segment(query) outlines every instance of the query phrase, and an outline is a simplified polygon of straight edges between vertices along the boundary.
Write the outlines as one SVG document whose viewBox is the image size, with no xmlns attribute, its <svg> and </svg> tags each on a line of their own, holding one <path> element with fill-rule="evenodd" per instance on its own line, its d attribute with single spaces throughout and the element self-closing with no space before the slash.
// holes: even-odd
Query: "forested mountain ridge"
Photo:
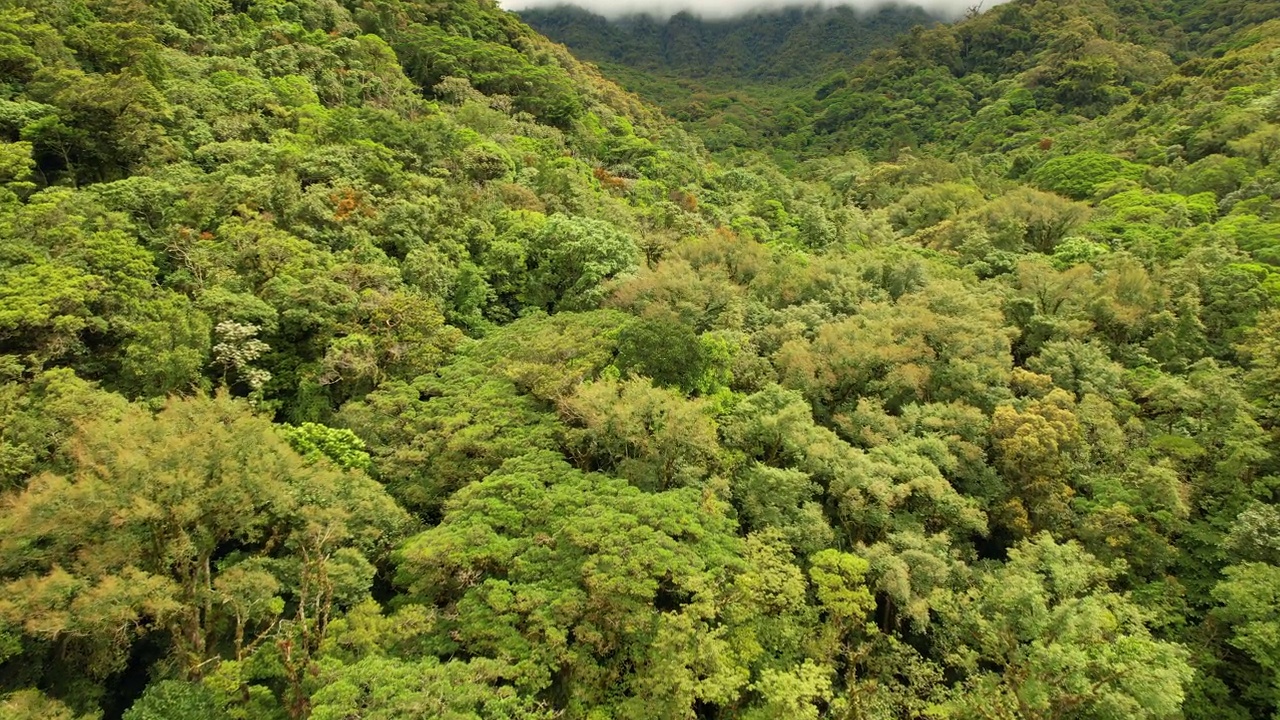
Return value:
<svg viewBox="0 0 1280 720">
<path fill-rule="evenodd" d="M 915 30 L 895 48 L 828 79 L 803 106 L 808 122 L 793 123 L 799 132 L 782 141 L 806 152 L 824 153 L 841 146 L 892 152 L 903 147 L 930 146 L 934 155 L 960 151 L 978 153 L 994 150 L 993 138 L 981 134 L 994 114 L 1018 115 L 1013 131 L 1029 133 L 1021 141 L 1031 145 L 1031 133 L 1053 136 L 1074 130 L 1092 133 L 1102 129 L 1087 122 L 1125 107 L 1137 112 L 1167 103 L 1160 93 L 1181 92 L 1191 85 L 1223 92 L 1263 81 L 1268 71 L 1265 50 L 1256 43 L 1266 43 L 1266 20 L 1280 16 L 1280 8 L 1213 1 L 1197 7 L 1199 12 L 1181 16 L 1171 3 L 1084 2 L 1071 4 L 1007 4 L 962 24 Z M 1176 108 L 1185 113 L 1210 110 L 1223 99 L 1206 97 Z M 1186 138 L 1148 133 L 1143 126 L 1136 134 L 1173 145 Z M 1230 64 L 1242 66 L 1231 75 L 1224 62 L 1212 62 L 1227 53 L 1234 57 Z M 1193 118 L 1183 118 L 1185 128 L 1200 124 Z M 1234 26 L 1239 30 L 1227 39 L 1222 33 Z M 991 128 L 997 138 L 1010 128 Z M 1134 120 L 1118 115 L 1121 124 Z"/>
<path fill-rule="evenodd" d="M 937 20 L 916 6 L 891 6 L 863 12 L 847 7 L 805 7 L 753 12 L 727 20 L 705 19 L 683 12 L 662 20 L 644 14 L 610 20 L 570 5 L 547 9 L 537 8 L 519 11 L 522 20 L 544 35 L 571 48 L 576 56 L 594 63 L 607 63 L 675 78 L 769 81 L 821 78 L 839 65 L 863 58 L 870 50 L 891 44 L 895 37 L 917 25 L 929 25 Z"/>
<path fill-rule="evenodd" d="M 705 135 L 719 154 L 488 2 L 225 2 L 11 2 L 0 17 L 0 160 L 0 718 L 811 718 L 999 720 L 1267 718 L 1280 708 L 1277 603 L 1280 585 L 1280 369 L 1279 35 L 1269 4 L 1017 1 L 952 26 L 927 29 L 807 90 L 807 101 L 739 136 Z"/>
</svg>

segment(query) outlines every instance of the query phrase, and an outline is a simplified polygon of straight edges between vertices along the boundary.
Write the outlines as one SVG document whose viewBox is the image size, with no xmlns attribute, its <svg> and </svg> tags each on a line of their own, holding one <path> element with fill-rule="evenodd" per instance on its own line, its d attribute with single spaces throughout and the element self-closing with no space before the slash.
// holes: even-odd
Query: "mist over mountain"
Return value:
<svg viewBox="0 0 1280 720">
<path fill-rule="evenodd" d="M 710 19 L 685 11 L 662 19 L 655 14 L 634 15 L 612 19 L 577 6 L 561 5 L 550 8 L 519 11 L 521 18 L 539 32 L 569 47 L 577 56 L 594 62 L 682 78 L 766 82 L 825 77 L 834 68 L 859 60 L 874 49 L 886 46 L 913 26 L 936 24 L 941 18 L 915 6 L 881 6 L 875 10 L 860 11 L 850 7 L 790 6 L 723 19 Z"/>
<path fill-rule="evenodd" d="M 874 11 L 900 4 L 884 0 L 739 0 L 587 0 L 575 0 L 572 5 L 611 19 L 641 15 L 664 19 L 686 12 L 696 17 L 711 20 L 720 20 L 787 9 L 802 8 L 847 8 L 859 11 Z M 905 5 L 920 8 L 931 14 L 956 18 L 975 6 L 991 7 L 1008 0 L 991 0 L 981 3 L 970 0 L 913 0 Z M 565 5 L 564 0 L 504 0 L 499 4 L 506 9 L 518 12 L 533 9 L 553 8 Z"/>
</svg>

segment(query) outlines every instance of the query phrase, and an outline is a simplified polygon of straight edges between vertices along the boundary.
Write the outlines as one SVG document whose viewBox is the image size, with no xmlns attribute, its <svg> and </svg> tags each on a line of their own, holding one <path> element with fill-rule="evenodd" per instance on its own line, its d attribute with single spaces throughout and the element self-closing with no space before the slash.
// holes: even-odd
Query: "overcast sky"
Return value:
<svg viewBox="0 0 1280 720">
<path fill-rule="evenodd" d="M 519 10 L 537 7 L 550 7 L 568 4 L 582 7 L 607 17 L 614 17 L 644 13 L 661 18 L 686 10 L 706 18 L 725 18 L 760 10 L 794 6 L 841 5 L 859 8 L 878 8 L 892 3 L 888 0 L 576 0 L 568 3 L 564 0 L 499 0 L 501 5 L 508 10 Z M 928 10 L 942 14 L 959 15 L 975 4 L 977 0 L 911 0 L 908 4 L 921 6 Z M 1006 0 L 986 0 L 981 7 L 986 8 Z"/>
</svg>

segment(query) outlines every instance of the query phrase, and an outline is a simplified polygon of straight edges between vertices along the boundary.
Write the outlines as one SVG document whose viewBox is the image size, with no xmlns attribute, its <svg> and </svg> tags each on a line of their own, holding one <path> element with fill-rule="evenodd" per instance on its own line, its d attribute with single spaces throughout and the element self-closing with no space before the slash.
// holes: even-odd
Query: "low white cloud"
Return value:
<svg viewBox="0 0 1280 720">
<path fill-rule="evenodd" d="M 724 19 L 756 12 L 775 10 L 791 7 L 844 6 L 862 10 L 872 10 L 895 4 L 916 5 L 938 15 L 958 16 L 980 3 L 976 0 L 911 0 L 906 3 L 887 0 L 571 0 L 499 0 L 503 8 L 516 11 L 534 8 L 546 8 L 567 5 L 577 6 L 609 18 L 644 14 L 659 18 L 666 18 L 683 11 L 708 19 Z M 980 7 L 985 8 L 1008 0 L 986 0 Z"/>
</svg>

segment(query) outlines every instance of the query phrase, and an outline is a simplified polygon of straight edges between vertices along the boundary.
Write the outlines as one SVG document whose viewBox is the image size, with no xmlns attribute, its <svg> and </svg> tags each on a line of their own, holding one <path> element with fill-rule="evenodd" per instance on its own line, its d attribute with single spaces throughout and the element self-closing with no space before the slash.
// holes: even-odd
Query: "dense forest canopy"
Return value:
<svg viewBox="0 0 1280 720">
<path fill-rule="evenodd" d="M 1241 0 L 1016 0 L 952 24 L 917 27 L 788 90 L 746 81 L 736 91 L 753 114 L 666 116 L 486 0 L 8 0 L 0 10 L 0 719 L 450 719 L 1263 720 L 1280 711 L 1280 6 Z"/>
</svg>

